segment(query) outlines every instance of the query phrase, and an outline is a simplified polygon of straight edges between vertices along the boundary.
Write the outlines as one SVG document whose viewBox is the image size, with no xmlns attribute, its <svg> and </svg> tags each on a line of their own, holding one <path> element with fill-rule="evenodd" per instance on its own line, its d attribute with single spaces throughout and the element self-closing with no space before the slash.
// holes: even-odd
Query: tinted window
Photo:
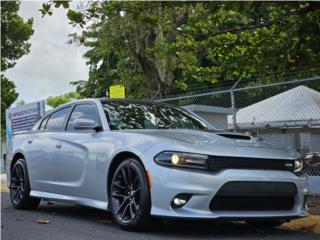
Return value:
<svg viewBox="0 0 320 240">
<path fill-rule="evenodd" d="M 91 104 L 82 104 L 76 106 L 73 111 L 68 122 L 67 129 L 68 131 L 72 131 L 76 129 L 73 128 L 73 123 L 72 125 L 73 120 L 80 118 L 84 118 L 93 120 L 98 123 L 100 122 L 99 116 L 97 110 L 95 106 Z"/>
<path fill-rule="evenodd" d="M 106 117 L 109 123 L 110 129 L 114 130 L 127 129 L 193 129 L 204 130 L 208 129 L 207 125 L 201 121 L 193 115 L 186 111 L 182 109 L 165 105 L 156 104 L 150 103 L 134 103 L 117 101 L 113 102 L 109 102 L 105 101 L 107 102 L 102 102 L 104 109 Z"/>
<path fill-rule="evenodd" d="M 50 117 L 45 117 L 47 118 L 43 119 L 39 128 L 40 130 L 44 130 L 47 122 L 49 118 Z"/>
<path fill-rule="evenodd" d="M 48 130 L 59 131 L 64 130 L 64 123 L 67 115 L 70 109 L 70 107 L 68 107 L 63 109 L 62 109 L 52 114 L 49 119 L 46 125 L 45 129 Z"/>
</svg>

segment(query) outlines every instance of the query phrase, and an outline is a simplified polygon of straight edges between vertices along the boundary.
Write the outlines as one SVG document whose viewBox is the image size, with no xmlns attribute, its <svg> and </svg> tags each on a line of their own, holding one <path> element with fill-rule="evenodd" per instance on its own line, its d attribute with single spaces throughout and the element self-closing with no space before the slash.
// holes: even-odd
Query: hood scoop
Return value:
<svg viewBox="0 0 320 240">
<path fill-rule="evenodd" d="M 246 135 L 235 134 L 229 133 L 231 134 L 227 133 L 218 133 L 217 135 L 227 138 L 237 140 L 250 141 L 251 139 L 251 137 Z"/>
</svg>

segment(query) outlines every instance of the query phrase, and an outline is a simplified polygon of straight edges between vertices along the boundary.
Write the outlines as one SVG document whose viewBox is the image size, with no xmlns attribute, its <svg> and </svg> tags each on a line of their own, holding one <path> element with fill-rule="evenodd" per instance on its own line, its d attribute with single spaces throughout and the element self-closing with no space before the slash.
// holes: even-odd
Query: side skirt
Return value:
<svg viewBox="0 0 320 240">
<path fill-rule="evenodd" d="M 64 195 L 52 193 L 47 192 L 37 191 L 32 190 L 30 193 L 30 196 L 40 198 L 56 201 L 64 202 L 69 203 L 77 204 L 91 207 L 107 211 L 108 207 L 108 203 L 103 201 L 94 200 L 85 198 Z"/>
</svg>

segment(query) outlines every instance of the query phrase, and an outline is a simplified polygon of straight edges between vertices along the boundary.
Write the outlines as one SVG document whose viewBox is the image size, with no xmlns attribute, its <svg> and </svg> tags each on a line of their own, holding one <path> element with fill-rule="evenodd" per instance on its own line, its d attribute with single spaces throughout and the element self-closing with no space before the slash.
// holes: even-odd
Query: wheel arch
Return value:
<svg viewBox="0 0 320 240">
<path fill-rule="evenodd" d="M 20 152 L 16 152 L 18 153 L 15 153 L 10 164 L 10 174 L 12 169 L 12 168 L 17 161 L 22 158 L 25 159 L 24 155 Z"/>
<path fill-rule="evenodd" d="M 131 157 L 137 159 L 142 165 L 146 173 L 146 169 L 144 164 L 140 157 L 136 154 L 132 152 L 128 151 L 123 151 L 118 153 L 117 153 L 111 161 L 111 162 L 108 169 L 107 180 L 107 194 L 108 198 L 110 193 L 110 188 L 112 180 L 113 175 L 118 166 L 125 160 Z"/>
</svg>

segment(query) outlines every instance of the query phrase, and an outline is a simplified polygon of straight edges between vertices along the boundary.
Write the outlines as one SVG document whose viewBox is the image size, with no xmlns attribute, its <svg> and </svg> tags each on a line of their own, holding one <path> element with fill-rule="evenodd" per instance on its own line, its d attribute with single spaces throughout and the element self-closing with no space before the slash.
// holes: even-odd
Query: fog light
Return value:
<svg viewBox="0 0 320 240">
<path fill-rule="evenodd" d="M 175 205 L 180 206 L 184 205 L 186 202 L 186 200 L 185 199 L 175 198 L 174 197 L 174 201 L 173 201 Z"/>
<path fill-rule="evenodd" d="M 180 208 L 186 204 L 188 202 L 192 195 L 191 194 L 183 193 L 181 194 L 179 194 L 173 198 L 171 206 L 174 208 Z"/>
</svg>

